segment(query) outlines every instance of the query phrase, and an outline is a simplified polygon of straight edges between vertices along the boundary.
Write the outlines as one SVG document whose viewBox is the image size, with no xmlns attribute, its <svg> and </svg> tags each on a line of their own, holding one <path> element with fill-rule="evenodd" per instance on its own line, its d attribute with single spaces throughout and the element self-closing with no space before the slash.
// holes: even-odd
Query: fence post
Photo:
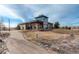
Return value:
<svg viewBox="0 0 79 59">
<path fill-rule="evenodd" d="M 38 41 L 39 37 L 38 39 L 38 34 L 36 34 L 36 38 Z"/>
</svg>

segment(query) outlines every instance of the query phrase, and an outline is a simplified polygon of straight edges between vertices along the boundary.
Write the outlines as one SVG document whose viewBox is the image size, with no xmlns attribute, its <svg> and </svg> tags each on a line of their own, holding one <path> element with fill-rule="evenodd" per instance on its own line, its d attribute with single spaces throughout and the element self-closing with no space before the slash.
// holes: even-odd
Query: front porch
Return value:
<svg viewBox="0 0 79 59">
<path fill-rule="evenodd" d="M 37 23 L 32 23 L 26 24 L 26 29 L 31 30 L 43 30 L 44 28 L 43 27 L 43 23 L 39 23 L 41 22 Z"/>
</svg>

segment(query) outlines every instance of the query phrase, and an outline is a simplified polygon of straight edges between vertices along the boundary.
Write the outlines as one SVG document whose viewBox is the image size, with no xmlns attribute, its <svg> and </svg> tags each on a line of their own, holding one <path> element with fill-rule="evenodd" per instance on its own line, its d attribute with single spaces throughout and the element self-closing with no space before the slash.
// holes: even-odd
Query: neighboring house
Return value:
<svg viewBox="0 0 79 59">
<path fill-rule="evenodd" d="M 51 30 L 53 28 L 53 24 L 49 22 L 48 21 L 48 17 L 43 15 L 39 15 L 41 16 L 35 17 L 35 20 L 29 22 L 23 23 L 22 23 L 18 25 L 20 30 L 27 30 L 25 29 L 32 30 Z"/>
</svg>

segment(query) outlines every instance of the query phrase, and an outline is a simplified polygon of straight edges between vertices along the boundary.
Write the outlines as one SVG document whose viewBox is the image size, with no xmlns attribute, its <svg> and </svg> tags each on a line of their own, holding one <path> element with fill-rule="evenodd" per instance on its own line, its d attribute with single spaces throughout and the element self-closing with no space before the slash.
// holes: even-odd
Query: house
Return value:
<svg viewBox="0 0 79 59">
<path fill-rule="evenodd" d="M 35 17 L 35 20 L 29 22 L 23 23 L 22 23 L 18 25 L 20 30 L 27 30 L 25 29 L 32 30 L 51 30 L 53 28 L 53 24 L 49 22 L 48 21 L 48 17 L 43 15 L 39 15 L 41 16 Z"/>
</svg>

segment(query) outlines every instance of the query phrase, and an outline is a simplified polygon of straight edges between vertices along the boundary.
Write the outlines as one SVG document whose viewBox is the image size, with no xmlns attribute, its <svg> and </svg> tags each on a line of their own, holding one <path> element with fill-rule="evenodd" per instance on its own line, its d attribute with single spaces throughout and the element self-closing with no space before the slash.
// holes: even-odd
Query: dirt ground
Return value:
<svg viewBox="0 0 79 59">
<path fill-rule="evenodd" d="M 43 47 L 47 49 L 48 50 L 54 51 L 61 54 L 62 52 L 62 54 L 65 53 L 70 54 L 75 53 L 79 53 L 79 35 L 77 34 L 79 34 L 78 30 L 76 31 L 75 29 L 74 31 L 70 30 L 66 30 L 62 29 L 64 30 L 56 29 L 58 30 L 48 31 L 31 31 L 25 30 L 27 31 L 21 31 L 24 35 L 26 39 L 26 35 L 28 38 L 28 40 L 36 44 L 38 44 L 38 45 Z"/>
<path fill-rule="evenodd" d="M 21 32 L 20 34 L 20 32 L 16 30 L 17 31 L 14 30 L 12 31 L 10 31 L 10 35 L 6 40 L 6 45 L 8 49 L 8 53 L 11 54 L 45 54 L 50 53 L 54 53 L 56 52 L 52 52 L 48 51 L 45 49 L 27 40 L 28 38 L 25 39 L 22 34 Z"/>
</svg>

